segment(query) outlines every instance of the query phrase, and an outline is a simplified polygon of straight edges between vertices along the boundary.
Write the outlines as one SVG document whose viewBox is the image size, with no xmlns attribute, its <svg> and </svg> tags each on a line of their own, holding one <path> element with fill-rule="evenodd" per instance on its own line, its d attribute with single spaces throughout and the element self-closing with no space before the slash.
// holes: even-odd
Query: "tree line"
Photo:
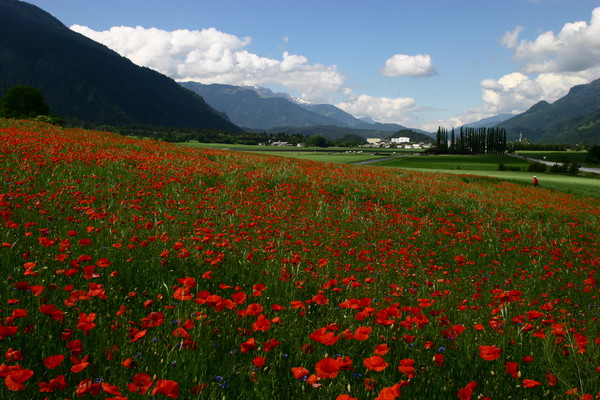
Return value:
<svg viewBox="0 0 600 400">
<path fill-rule="evenodd" d="M 449 132 L 446 128 L 439 127 L 436 136 L 436 149 L 438 153 L 443 154 L 502 154 L 507 150 L 506 131 L 504 128 L 481 128 L 461 127 L 457 133 L 454 127 Z"/>
</svg>

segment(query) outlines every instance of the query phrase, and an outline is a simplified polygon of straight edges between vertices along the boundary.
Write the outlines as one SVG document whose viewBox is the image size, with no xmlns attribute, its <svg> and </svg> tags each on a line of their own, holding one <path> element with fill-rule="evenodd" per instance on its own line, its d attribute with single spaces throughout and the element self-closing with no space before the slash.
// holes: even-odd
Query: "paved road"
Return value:
<svg viewBox="0 0 600 400">
<path fill-rule="evenodd" d="M 386 160 L 398 158 L 406 156 L 407 155 L 396 155 L 392 156 L 380 158 L 376 158 L 369 160 L 365 160 L 353 163 L 353 164 L 358 165 L 364 165 Z M 530 158 L 525 157 L 513 154 L 508 154 L 513 157 L 523 159 L 532 162 L 539 162 L 551 166 L 557 163 L 548 161 Z M 579 170 L 583 172 L 587 172 L 591 173 L 600 174 L 600 168 L 596 168 L 580 167 Z"/>
<path fill-rule="evenodd" d="M 558 163 L 554 162 L 542 160 L 530 158 L 525 157 L 514 154 L 508 154 L 513 157 L 523 159 L 532 162 L 538 162 L 547 165 L 551 166 L 556 164 Z M 600 168 L 596 168 L 580 167 L 579 170 L 583 172 L 587 172 L 591 173 L 600 174 Z"/>
</svg>

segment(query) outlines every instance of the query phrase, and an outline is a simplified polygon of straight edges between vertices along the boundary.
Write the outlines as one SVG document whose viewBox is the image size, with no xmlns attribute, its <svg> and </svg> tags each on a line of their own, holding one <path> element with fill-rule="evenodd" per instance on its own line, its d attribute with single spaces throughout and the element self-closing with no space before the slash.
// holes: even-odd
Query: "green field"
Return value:
<svg viewBox="0 0 600 400">
<path fill-rule="evenodd" d="M 551 178 L 564 179 L 561 190 L 574 178 L 542 174 L 540 188 L 508 182 L 529 173 L 435 168 L 472 164 L 474 168 L 490 167 L 498 159 L 433 157 L 429 168 L 363 166 L 312 161 L 250 152 L 186 147 L 162 141 L 132 139 L 113 134 L 29 122 L 0 120 L 0 218 L 0 269 L 3 279 L 0 289 L 0 398 L 15 400 L 46 399 L 261 399 L 344 400 L 423 399 L 593 399 L 600 387 L 600 313 L 598 276 L 600 235 L 600 201 L 547 189 Z M 578 177 L 586 185 L 600 180 Z"/>
<path fill-rule="evenodd" d="M 527 172 L 528 161 L 505 155 L 471 156 L 447 155 L 449 156 L 412 156 L 402 157 L 376 162 L 370 165 L 407 169 L 427 171 L 439 173 L 449 173 L 487 176 L 497 179 L 527 185 L 532 184 L 532 176 L 537 175 L 541 186 L 548 189 L 555 190 L 583 197 L 592 197 L 600 199 L 600 175 L 581 173 L 577 176 L 559 174 Z M 523 171 L 498 171 L 498 163 L 502 163 L 508 167 L 519 167 Z"/>
<path fill-rule="evenodd" d="M 356 148 L 332 147 L 325 148 L 286 146 L 288 147 L 246 145 L 211 143 L 186 142 L 182 144 L 187 147 L 195 147 L 233 151 L 245 151 L 268 155 L 289 157 L 307 160 L 325 162 L 346 163 L 350 164 L 365 161 L 370 161 L 379 158 L 384 158 L 401 154 L 417 154 L 422 151 L 419 149 L 386 149 L 354 147 Z"/>
<path fill-rule="evenodd" d="M 266 147 L 238 145 L 188 143 L 189 147 L 203 147 L 217 149 L 254 152 L 267 155 L 281 156 L 314 161 L 342 163 L 359 163 L 366 162 L 372 166 L 396 168 L 436 173 L 443 173 L 462 174 L 474 176 L 486 176 L 499 180 L 531 186 L 533 174 L 537 176 L 540 181 L 540 187 L 563 192 L 581 197 L 589 197 L 600 199 L 600 175 L 580 173 L 576 176 L 546 173 L 537 173 L 527 172 L 528 161 L 507 155 L 415 155 L 415 149 L 380 149 L 360 148 L 350 149 L 340 148 L 312 149 L 293 147 Z M 519 151 L 518 154 L 525 157 L 558 162 L 574 161 L 580 162 L 585 158 L 586 152 Z M 520 168 L 522 171 L 498 171 L 500 162 L 509 168 Z"/>
</svg>

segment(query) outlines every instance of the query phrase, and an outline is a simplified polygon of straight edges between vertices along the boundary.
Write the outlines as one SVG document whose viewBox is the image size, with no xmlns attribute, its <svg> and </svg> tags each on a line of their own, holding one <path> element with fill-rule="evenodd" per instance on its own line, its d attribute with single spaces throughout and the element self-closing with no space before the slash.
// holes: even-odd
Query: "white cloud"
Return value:
<svg viewBox="0 0 600 400">
<path fill-rule="evenodd" d="M 514 30 L 506 32 L 504 36 L 501 38 L 500 43 L 506 47 L 510 49 L 514 49 L 516 47 L 518 40 L 518 38 L 519 34 L 525 29 L 521 26 L 517 26 Z"/>
<path fill-rule="evenodd" d="M 71 29 L 105 45 L 139 65 L 148 67 L 180 81 L 196 81 L 207 84 L 216 83 L 239 85 L 260 85 L 277 84 L 300 93 L 304 100 L 315 102 L 325 102 L 330 100 L 333 95 L 343 90 L 345 77 L 335 65 L 310 64 L 306 57 L 284 52 L 281 60 L 264 57 L 248 52 L 245 48 L 252 42 L 249 37 L 242 38 L 219 31 L 214 28 L 198 30 L 184 30 L 166 31 L 154 28 L 132 27 L 113 27 L 107 31 L 98 32 L 84 26 L 73 25 Z"/>
<path fill-rule="evenodd" d="M 437 75 L 437 71 L 433 65 L 432 60 L 430 56 L 421 54 L 415 55 L 396 54 L 387 60 L 386 61 L 384 66 L 381 71 L 382 75 L 392 77 L 408 76 L 417 77 L 424 77 Z"/>
<path fill-rule="evenodd" d="M 513 44 L 514 47 L 507 47 L 514 50 L 514 60 L 522 65 L 523 73 L 567 73 L 582 72 L 600 66 L 600 7 L 593 10 L 590 22 L 581 21 L 566 23 L 559 33 L 548 31 L 539 35 L 533 41 L 521 40 L 518 44 L 509 42 L 504 44 Z"/>
<path fill-rule="evenodd" d="M 337 107 L 357 117 L 369 117 L 376 121 L 394 122 L 404 124 L 411 120 L 409 112 L 417 110 L 415 99 L 409 97 L 402 98 L 375 97 L 363 94 L 356 96 L 347 89 L 346 94 L 350 99 L 348 101 L 337 104 Z"/>
<path fill-rule="evenodd" d="M 547 31 L 540 34 L 533 40 L 517 39 L 525 28 L 519 26 L 505 34 L 499 42 L 513 52 L 513 60 L 520 65 L 521 72 L 510 73 L 497 79 L 486 79 L 481 82 L 483 104 L 481 108 L 465 111 L 461 118 L 469 122 L 501 113 L 521 113 L 539 101 L 544 100 L 551 103 L 566 95 L 572 86 L 588 83 L 600 77 L 600 7 L 593 10 L 590 22 L 580 21 L 566 23 L 558 33 Z"/>
</svg>

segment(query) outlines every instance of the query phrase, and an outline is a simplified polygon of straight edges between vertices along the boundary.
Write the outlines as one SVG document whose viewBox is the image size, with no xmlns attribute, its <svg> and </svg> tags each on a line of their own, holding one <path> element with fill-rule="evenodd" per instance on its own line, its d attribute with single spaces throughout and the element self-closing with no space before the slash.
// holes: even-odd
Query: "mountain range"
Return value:
<svg viewBox="0 0 600 400">
<path fill-rule="evenodd" d="M 507 129 L 507 140 L 516 140 L 521 135 L 531 142 L 558 143 L 569 143 L 573 144 L 583 142 L 590 144 L 600 144 L 600 78 L 589 83 L 572 87 L 568 94 L 551 104 L 545 101 L 541 101 L 531 107 L 523 113 L 495 125 Z"/>
<path fill-rule="evenodd" d="M 168 77 L 148 68 L 138 66 L 105 46 L 71 30 L 50 14 L 33 5 L 17 0 L 0 0 L 0 98 L 8 88 L 18 85 L 31 86 L 41 90 L 46 102 L 53 112 L 60 115 L 69 123 L 121 126 L 126 125 L 189 128 L 238 134 L 245 130 L 252 132 L 318 134 L 334 139 L 349 135 L 384 138 L 396 135 L 409 136 L 412 141 L 427 141 L 432 139 L 432 134 L 396 124 L 381 124 L 368 119 L 359 119 L 330 104 L 310 104 L 294 98 L 285 93 L 276 93 L 266 88 L 185 82 L 179 83 Z M 500 115 L 467 125 L 472 127 L 494 126 L 506 128 L 508 140 L 516 140 L 522 135 L 531 142 L 600 144 L 600 79 L 587 84 L 573 87 L 567 95 L 551 104 L 545 101 L 539 102 L 523 113 L 515 116 Z"/>
<path fill-rule="evenodd" d="M 363 120 L 359 119 L 331 104 L 311 104 L 295 98 L 286 93 L 278 93 L 264 87 L 246 86 L 237 86 L 221 84 L 204 84 L 197 82 L 180 82 L 182 86 L 193 91 L 201 96 L 214 108 L 225 113 L 234 123 L 250 131 L 256 131 L 298 133 L 309 135 L 321 134 L 335 140 L 349 133 L 365 137 L 386 138 L 399 131 L 405 131 L 413 141 L 431 141 L 431 136 L 426 132 L 415 129 L 410 129 L 398 124 L 386 124 Z"/>
<path fill-rule="evenodd" d="M 17 85 L 32 86 L 42 91 L 45 101 L 54 113 L 61 114 L 66 121 L 84 121 L 99 125 L 126 125 L 133 124 L 204 129 L 234 132 L 241 132 L 240 128 L 231 122 L 227 117 L 210 106 L 198 95 L 184 88 L 173 80 L 148 68 L 140 67 L 103 45 L 72 31 L 48 13 L 33 5 L 15 0 L 0 0 L 0 96 L 9 88 Z"/>
</svg>

